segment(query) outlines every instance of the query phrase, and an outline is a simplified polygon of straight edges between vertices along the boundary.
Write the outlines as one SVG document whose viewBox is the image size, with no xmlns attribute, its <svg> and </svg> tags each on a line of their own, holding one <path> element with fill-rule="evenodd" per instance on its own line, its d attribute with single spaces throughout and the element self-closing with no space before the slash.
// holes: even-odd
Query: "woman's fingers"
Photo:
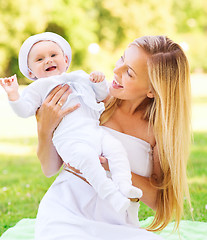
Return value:
<svg viewBox="0 0 207 240">
<path fill-rule="evenodd" d="M 46 96 L 45 102 L 48 103 L 52 100 L 55 95 L 62 87 L 63 86 L 59 85 L 57 86 L 51 91 L 47 97 Z"/>
<path fill-rule="evenodd" d="M 48 132 L 53 132 L 59 124 L 63 117 L 64 117 L 68 114 L 76 110 L 80 105 L 81 104 L 77 104 L 71 107 L 66 108 L 62 109 L 63 104 L 65 103 L 71 91 L 68 85 L 67 84 L 62 87 L 63 86 L 58 86 L 52 90 L 42 104 L 40 108 L 36 113 L 36 117 L 38 124 L 38 128 L 43 129 L 41 128 L 46 128 Z"/>
<path fill-rule="evenodd" d="M 53 133 L 63 118 L 64 117 L 68 114 L 76 110 L 80 105 L 81 104 L 77 104 L 71 107 L 65 108 L 62 109 L 63 104 L 66 102 L 68 97 L 71 92 L 69 85 L 65 84 L 67 85 L 62 86 L 60 85 L 54 88 L 47 97 L 44 101 L 39 109 L 36 113 L 36 117 L 38 125 L 38 129 L 46 129 L 48 133 L 49 132 Z"/>
<path fill-rule="evenodd" d="M 62 96 L 61 94 L 61 96 L 57 102 L 56 101 L 57 106 L 62 107 L 63 105 L 66 101 L 71 92 L 72 92 L 70 88 L 68 88 L 63 94 Z M 59 97 L 59 92 L 55 95 L 58 97 Z M 55 104 L 55 101 L 58 99 L 55 99 L 54 102 Z"/>
<path fill-rule="evenodd" d="M 55 93 L 50 101 L 53 105 L 57 104 L 61 99 L 62 106 L 64 104 L 68 96 L 71 92 L 69 89 L 70 88 L 68 84 L 66 84 L 62 87 Z M 66 98 L 62 97 L 66 94 L 67 97 Z"/>
<path fill-rule="evenodd" d="M 79 174 L 81 174 L 80 170 L 76 169 L 73 167 L 68 163 L 67 164 L 65 163 L 66 166 L 73 171 Z"/>
<path fill-rule="evenodd" d="M 103 157 L 104 156 L 99 156 L 100 162 L 103 167 L 106 171 L 109 171 L 109 167 L 107 158 Z"/>
<path fill-rule="evenodd" d="M 62 111 L 62 115 L 63 117 L 70 113 L 74 111 L 81 106 L 79 105 L 81 104 L 77 104 L 73 106 L 65 109 L 63 110 Z"/>
</svg>

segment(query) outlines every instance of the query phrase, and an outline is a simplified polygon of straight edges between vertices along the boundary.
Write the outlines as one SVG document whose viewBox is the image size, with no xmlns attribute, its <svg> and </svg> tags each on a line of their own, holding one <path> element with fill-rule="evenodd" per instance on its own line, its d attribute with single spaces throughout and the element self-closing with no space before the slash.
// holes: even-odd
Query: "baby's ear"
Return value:
<svg viewBox="0 0 207 240">
<path fill-rule="evenodd" d="M 68 65 L 69 61 L 69 60 L 67 55 L 65 55 L 65 61 Z"/>
<path fill-rule="evenodd" d="M 69 60 L 67 55 L 64 56 L 65 60 L 66 65 L 67 63 L 66 70 L 66 72 L 69 67 Z"/>
<path fill-rule="evenodd" d="M 28 70 L 30 78 L 35 79 L 36 79 L 36 76 L 29 70 Z"/>
</svg>

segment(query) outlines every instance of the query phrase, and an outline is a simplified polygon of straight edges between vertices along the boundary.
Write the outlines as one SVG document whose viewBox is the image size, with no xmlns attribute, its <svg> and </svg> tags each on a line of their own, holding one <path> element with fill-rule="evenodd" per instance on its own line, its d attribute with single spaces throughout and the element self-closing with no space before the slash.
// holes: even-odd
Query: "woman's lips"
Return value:
<svg viewBox="0 0 207 240">
<path fill-rule="evenodd" d="M 123 88 L 123 86 L 119 84 L 116 80 L 113 80 L 112 85 L 113 88 L 118 89 Z"/>
</svg>

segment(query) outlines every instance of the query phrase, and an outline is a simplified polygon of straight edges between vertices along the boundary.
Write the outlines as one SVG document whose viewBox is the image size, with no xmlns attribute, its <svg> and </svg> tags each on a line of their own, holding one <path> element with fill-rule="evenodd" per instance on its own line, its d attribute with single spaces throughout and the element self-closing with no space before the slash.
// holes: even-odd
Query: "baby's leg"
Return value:
<svg viewBox="0 0 207 240">
<path fill-rule="evenodd" d="M 104 157 L 108 159 L 110 171 L 112 176 L 112 180 L 117 184 L 121 192 L 128 198 L 141 198 L 142 196 L 142 190 L 133 186 L 132 187 L 131 175 L 131 171 L 127 155 L 127 153 L 124 148 L 120 141 L 119 141 L 107 132 L 104 129 L 103 134 L 103 139 L 102 143 L 103 149 L 102 149 Z"/>
<path fill-rule="evenodd" d="M 99 159 L 98 152 L 89 145 L 89 144 L 77 142 L 73 142 L 73 143 L 65 141 L 60 142 L 55 144 L 57 150 L 59 154 L 62 158 L 64 162 L 69 163 L 73 167 L 81 171 L 81 172 L 86 179 L 92 186 L 98 194 L 100 198 L 105 199 L 114 207 L 117 212 L 124 212 L 129 206 L 130 202 L 119 190 L 112 180 L 107 177 L 105 171 L 101 165 Z"/>
</svg>

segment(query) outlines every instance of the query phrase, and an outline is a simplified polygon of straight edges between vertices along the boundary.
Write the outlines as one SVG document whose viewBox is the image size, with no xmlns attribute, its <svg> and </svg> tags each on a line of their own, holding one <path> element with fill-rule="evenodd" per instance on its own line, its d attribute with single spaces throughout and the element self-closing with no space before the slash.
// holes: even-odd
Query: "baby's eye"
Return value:
<svg viewBox="0 0 207 240">
<path fill-rule="evenodd" d="M 55 57 L 56 55 L 57 54 L 52 54 L 51 57 Z"/>
<path fill-rule="evenodd" d="M 37 61 L 38 62 L 44 60 L 42 58 L 38 58 Z"/>
</svg>

